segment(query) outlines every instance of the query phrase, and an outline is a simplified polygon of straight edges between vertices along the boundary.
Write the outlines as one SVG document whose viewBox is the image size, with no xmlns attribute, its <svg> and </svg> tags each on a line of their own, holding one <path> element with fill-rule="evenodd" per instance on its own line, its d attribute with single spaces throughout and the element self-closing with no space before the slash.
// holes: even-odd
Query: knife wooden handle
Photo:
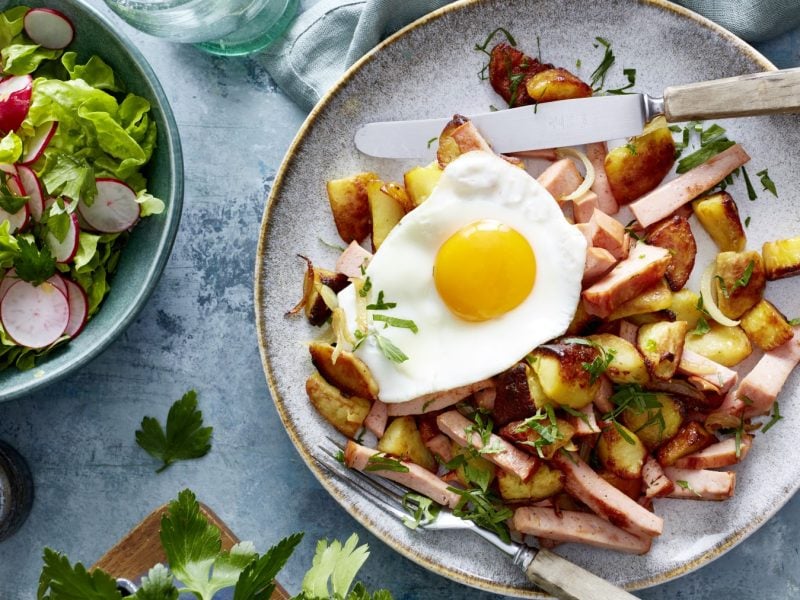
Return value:
<svg viewBox="0 0 800 600">
<path fill-rule="evenodd" d="M 635 596 L 549 551 L 544 549 L 539 549 L 534 559 L 525 568 L 528 579 L 549 593 L 562 600 L 636 600 Z"/>
<path fill-rule="evenodd" d="M 678 122 L 703 119 L 800 112 L 800 67 L 786 70 L 771 71 L 679 86 L 671 86 L 664 90 L 665 115 L 668 122 Z"/>
</svg>

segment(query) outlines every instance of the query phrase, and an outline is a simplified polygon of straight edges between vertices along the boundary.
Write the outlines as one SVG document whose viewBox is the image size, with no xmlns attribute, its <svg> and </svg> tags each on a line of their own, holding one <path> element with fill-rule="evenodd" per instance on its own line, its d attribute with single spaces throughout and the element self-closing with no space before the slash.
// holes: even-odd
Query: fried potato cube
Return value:
<svg viewBox="0 0 800 600">
<path fill-rule="evenodd" d="M 702 335 L 690 335 L 686 337 L 685 348 L 727 367 L 733 367 L 746 358 L 751 354 L 752 348 L 749 338 L 739 326 L 733 327 L 722 326 L 714 322 L 709 322 L 710 330 Z"/>
<path fill-rule="evenodd" d="M 581 335 L 591 330 L 593 325 L 599 324 L 602 320 L 598 316 L 590 314 L 586 309 L 581 301 L 579 302 L 576 308 L 572 321 L 567 329 L 566 334 L 572 336 L 577 335 Z"/>
<path fill-rule="evenodd" d="M 527 424 L 522 420 L 509 423 L 500 430 L 499 434 L 504 438 L 517 444 L 531 454 L 548 460 L 552 458 L 559 449 L 569 444 L 574 436 L 576 431 L 575 427 L 568 421 L 557 417 L 555 427 L 557 431 L 552 442 L 544 443 L 540 434 L 534 427 Z M 552 424 L 547 417 L 534 421 L 534 423 L 545 427 L 552 427 Z"/>
<path fill-rule="evenodd" d="M 671 169 L 674 162 L 675 150 L 672 134 L 667 127 L 655 129 L 649 133 L 631 138 L 629 144 L 610 150 L 605 159 L 605 170 L 613 196 L 621 204 L 627 204 L 656 188 Z"/>
<path fill-rule="evenodd" d="M 729 193 L 723 191 L 702 197 L 692 202 L 692 210 L 700 223 L 716 244 L 721 251 L 728 251 L 741 252 L 746 248 L 746 235 L 740 219 L 737 205 Z"/>
<path fill-rule="evenodd" d="M 774 280 L 797 275 L 800 271 L 800 236 L 792 238 L 763 243 L 762 253 L 767 279 Z"/>
<path fill-rule="evenodd" d="M 501 470 L 497 474 L 497 483 L 501 497 L 507 502 L 537 502 L 553 496 L 561 492 L 564 486 L 564 474 L 560 470 L 551 468 L 546 464 L 542 464 L 527 481 L 521 480 L 517 475 Z"/>
<path fill-rule="evenodd" d="M 596 348 L 587 345 L 562 343 L 564 344 L 549 344 L 536 349 L 528 356 L 545 396 L 557 404 L 579 409 L 591 403 L 600 384 L 599 377 L 593 382 L 588 369 L 583 365 L 591 365 L 600 354 Z"/>
<path fill-rule="evenodd" d="M 348 279 L 346 275 L 314 266 L 309 259 L 303 257 L 307 264 L 303 285 L 303 298 L 301 302 L 307 319 L 311 325 L 320 326 L 331 316 L 331 310 L 325 302 L 320 290 L 323 285 L 338 293 L 348 285 Z"/>
<path fill-rule="evenodd" d="M 765 351 L 770 351 L 784 344 L 793 337 L 793 330 L 786 318 L 776 307 L 767 300 L 763 299 L 743 315 L 740 325 L 752 342 Z"/>
<path fill-rule="evenodd" d="M 615 320 L 624 318 L 635 315 L 639 315 L 649 313 L 655 313 L 669 308 L 672 303 L 672 292 L 665 279 L 660 279 L 657 283 L 649 288 L 639 295 L 623 304 L 616 309 L 609 315 L 608 320 Z"/>
<path fill-rule="evenodd" d="M 605 375 L 613 382 L 618 384 L 633 383 L 643 384 L 649 381 L 649 375 L 643 358 L 634 345 L 619 336 L 607 333 L 586 336 L 587 338 L 601 347 L 606 358 L 611 357 Z"/>
<path fill-rule="evenodd" d="M 456 479 L 462 486 L 467 487 L 478 478 L 485 479 L 490 485 L 493 481 L 500 470 L 491 462 L 484 458 L 474 451 L 471 446 L 463 447 L 456 442 L 451 440 L 451 453 L 453 458 L 450 462 L 457 461 L 462 462 L 456 468 L 454 472 Z"/>
<path fill-rule="evenodd" d="M 765 272 L 761 255 L 755 251 L 743 252 L 722 252 L 717 255 L 714 272 L 717 304 L 721 311 L 730 318 L 734 319 L 738 318 L 761 300 L 766 284 Z"/>
<path fill-rule="evenodd" d="M 404 209 L 398 200 L 387 192 L 384 181 L 374 180 L 367 183 L 366 187 L 372 227 L 372 246 L 373 252 L 378 249 L 391 230 L 401 220 L 405 213 Z"/>
<path fill-rule="evenodd" d="M 684 404 L 670 395 L 664 394 L 656 394 L 653 403 L 661 406 L 646 409 L 639 411 L 631 407 L 626 408 L 621 415 L 621 419 L 628 428 L 636 433 L 638 437 L 648 450 L 652 450 L 656 448 L 662 443 L 675 435 L 683 423 L 686 410 Z"/>
<path fill-rule="evenodd" d="M 636 434 L 621 424 L 617 423 L 615 425 L 607 427 L 603 430 L 598 440 L 596 448 L 598 458 L 605 469 L 624 479 L 637 479 L 641 477 L 642 468 L 647 455 L 647 450 Z"/>
<path fill-rule="evenodd" d="M 643 356 L 647 367 L 653 378 L 666 381 L 672 378 L 677 368 L 683 353 L 684 341 L 687 331 L 687 324 L 684 320 L 671 322 L 663 321 L 644 325 L 638 329 L 637 346 Z"/>
<path fill-rule="evenodd" d="M 656 458 L 663 468 L 673 465 L 677 460 L 695 452 L 699 451 L 718 441 L 715 435 L 710 432 L 700 423 L 696 421 L 690 421 L 681 427 L 676 434 L 659 447 L 656 453 Z"/>
<path fill-rule="evenodd" d="M 671 256 L 669 264 L 665 273 L 665 277 L 672 291 L 679 291 L 684 287 L 690 276 L 694 266 L 697 249 L 696 243 L 689 222 L 685 217 L 678 215 L 673 216 L 657 223 L 648 228 L 647 243 L 664 248 L 670 251 Z"/>
<path fill-rule="evenodd" d="M 528 96 L 525 84 L 528 78 L 540 71 L 553 68 L 553 64 L 541 64 L 536 58 L 530 57 L 508 44 L 500 43 L 491 49 L 488 71 L 490 82 L 494 90 L 512 107 L 521 106 L 534 103 L 532 99 Z"/>
<path fill-rule="evenodd" d="M 338 430 L 349 438 L 354 437 L 362 426 L 365 419 L 371 407 L 371 401 L 357 396 L 346 396 L 338 389 L 326 381 L 320 374 L 315 372 L 306 380 L 306 392 L 312 404 L 322 416 Z"/>
<path fill-rule="evenodd" d="M 469 119 L 460 115 L 455 115 L 451 121 L 447 124 L 440 135 L 438 144 L 437 155 L 438 164 L 443 168 L 459 156 L 473 150 L 481 150 L 492 152 L 491 148 Z"/>
<path fill-rule="evenodd" d="M 425 167 L 420 166 L 412 168 L 404 174 L 404 183 L 408 198 L 409 198 L 413 208 L 423 203 L 428 197 L 438 183 L 443 171 L 437 162 L 433 162 Z M 407 212 L 412 209 L 406 208 Z"/>
<path fill-rule="evenodd" d="M 353 241 L 360 242 L 370 234 L 370 211 L 367 196 L 366 185 L 369 181 L 379 178 L 375 173 L 367 172 L 358 174 L 345 178 L 328 181 L 326 185 L 327 193 L 337 231 L 344 242 L 349 243 Z"/>
<path fill-rule="evenodd" d="M 525 85 L 528 95 L 537 103 L 543 103 L 553 101 L 588 97 L 592 96 L 592 88 L 566 69 L 560 68 L 552 68 L 537 72 L 526 81 Z"/>
<path fill-rule="evenodd" d="M 529 365 L 522 363 L 517 363 L 494 378 L 496 392 L 492 416 L 495 423 L 502 426 L 512 421 L 523 419 L 535 413 L 536 408 L 529 384 L 529 379 L 532 375 Z"/>
<path fill-rule="evenodd" d="M 667 308 L 675 315 L 675 319 L 687 322 L 687 329 L 691 330 L 695 328 L 700 318 L 704 314 L 699 310 L 700 302 L 700 296 L 696 293 L 688 289 L 684 289 L 672 294 L 671 305 Z"/>
<path fill-rule="evenodd" d="M 430 450 L 426 447 L 413 416 L 402 416 L 394 419 L 390 422 L 382 437 L 378 440 L 377 449 L 402 459 L 406 459 L 433 472 L 437 471 L 437 463 Z"/>
<path fill-rule="evenodd" d="M 335 349 L 330 343 L 312 342 L 309 346 L 312 362 L 323 377 L 329 382 L 348 395 L 357 396 L 371 400 L 377 399 L 378 391 L 378 385 L 366 365 L 352 353 L 347 351 L 340 351 L 335 364 L 332 360 L 332 356 Z"/>
</svg>

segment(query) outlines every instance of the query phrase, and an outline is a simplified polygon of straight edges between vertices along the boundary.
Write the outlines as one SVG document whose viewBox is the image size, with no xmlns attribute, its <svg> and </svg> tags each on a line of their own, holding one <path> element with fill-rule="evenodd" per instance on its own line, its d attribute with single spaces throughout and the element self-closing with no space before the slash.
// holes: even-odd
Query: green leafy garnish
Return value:
<svg viewBox="0 0 800 600">
<path fill-rule="evenodd" d="M 776 197 L 778 197 L 777 189 L 774 183 L 771 179 L 768 174 L 768 168 L 763 170 L 756 173 L 759 178 L 764 190 L 770 192 Z"/>
<path fill-rule="evenodd" d="M 709 143 L 683 158 L 679 161 L 676 170 L 678 174 L 684 173 L 704 163 L 714 156 L 733 146 L 736 142 L 723 138 Z"/>
<path fill-rule="evenodd" d="M 472 521 L 479 526 L 495 533 L 505 542 L 510 542 L 510 535 L 505 521 L 513 516 L 513 512 L 498 499 L 488 492 L 480 489 L 464 489 L 453 487 L 446 488 L 461 497 L 453 510 L 453 514 L 461 518 Z"/>
<path fill-rule="evenodd" d="M 502 27 L 498 27 L 488 35 L 482 44 L 476 43 L 474 47 L 474 51 L 482 52 L 491 58 L 491 51 L 487 49 L 493 39 L 498 33 L 502 33 L 504 35 L 511 46 L 516 46 L 516 40 L 509 31 Z M 479 80 L 486 80 L 488 77 L 486 73 L 490 63 L 487 61 L 478 73 Z"/>
<path fill-rule="evenodd" d="M 751 217 L 749 216 L 748 215 L 745 219 L 744 224 L 745 228 L 748 228 L 751 221 Z"/>
<path fill-rule="evenodd" d="M 47 248 L 40 250 L 34 242 L 29 241 L 23 237 L 17 237 L 17 241 L 19 252 L 14 258 L 13 264 L 18 278 L 29 282 L 35 285 L 39 285 L 53 275 L 56 270 L 56 260 Z"/>
<path fill-rule="evenodd" d="M 401 363 L 407 361 L 409 357 L 390 340 L 374 331 L 369 333 L 375 338 L 378 348 L 386 358 L 395 363 Z"/>
<path fill-rule="evenodd" d="M 425 496 L 411 492 L 407 492 L 402 499 L 402 507 L 410 514 L 411 518 L 404 518 L 403 522 L 405 526 L 411 529 L 427 525 L 436 520 L 440 511 L 440 507 L 431 499 Z"/>
<path fill-rule="evenodd" d="M 640 429 L 644 428 L 654 423 L 658 423 L 662 433 L 666 425 L 661 411 L 662 405 L 658 399 L 656 393 L 644 391 L 639 384 L 624 384 L 619 386 L 609 400 L 616 408 L 602 416 L 603 420 L 611 421 L 618 432 L 628 443 L 634 444 L 635 442 L 618 422 L 618 417 L 626 410 L 631 410 L 638 415 L 646 411 L 655 410 L 648 420 Z"/>
<path fill-rule="evenodd" d="M 413 320 L 399 318 L 380 314 L 372 315 L 372 320 L 385 323 L 385 327 L 393 327 L 407 329 L 411 330 L 414 334 L 418 333 L 418 328 Z"/>
<path fill-rule="evenodd" d="M 704 316 L 700 316 L 694 329 L 690 331 L 690 335 L 697 336 L 702 336 L 706 334 L 710 331 L 710 326 L 707 320 Z"/>
<path fill-rule="evenodd" d="M 211 448 L 212 427 L 203 427 L 202 412 L 197 409 L 197 396 L 195 391 L 191 390 L 171 406 L 167 418 L 165 431 L 161 424 L 154 417 L 144 417 L 141 423 L 141 429 L 136 431 L 136 443 L 152 456 L 162 461 L 162 466 L 155 472 L 161 472 L 178 460 L 184 460 L 203 457 Z"/>
<path fill-rule="evenodd" d="M 42 600 L 68 600 L 72 599 L 91 600 L 106 600 L 121 597 L 116 585 L 116 580 L 100 569 L 89 572 L 80 562 L 73 567 L 66 556 L 45 547 L 43 555 L 44 565 L 40 576 L 37 599 Z"/>
<path fill-rule="evenodd" d="M 689 491 L 693 492 L 696 496 L 701 497 L 701 494 L 694 490 L 688 482 L 689 481 L 683 480 L 676 480 L 675 483 L 680 487 L 688 491 Z"/>
<path fill-rule="evenodd" d="M 745 183 L 749 200 L 752 201 L 756 200 L 758 196 L 751 182 L 745 167 L 742 165 L 741 170 Z"/>
<path fill-rule="evenodd" d="M 359 297 L 366 297 L 370 291 L 372 287 L 372 281 L 368 275 L 364 280 L 359 291 Z"/>
<path fill-rule="evenodd" d="M 590 85 L 595 93 L 601 90 L 604 84 L 607 73 L 615 61 L 615 57 L 610 45 L 610 42 L 601 37 L 595 37 L 597 42 L 604 47 L 604 56 L 597 68 L 592 72 Z M 599 47 L 598 44 L 594 44 L 595 48 Z"/>
<path fill-rule="evenodd" d="M 433 136 L 435 137 L 430 138 L 427 143 L 427 148 L 429 148 L 430 149 L 432 144 L 437 140 L 439 139 L 438 136 Z"/>
<path fill-rule="evenodd" d="M 622 95 L 632 93 L 627 91 L 635 85 L 636 81 L 636 69 L 628 68 L 623 69 L 623 73 L 629 82 L 624 86 L 620 88 L 608 90 L 605 92 L 610 95 Z M 636 153 L 635 148 L 630 152 L 635 155 Z"/>
<path fill-rule="evenodd" d="M 784 417 L 780 413 L 779 405 L 777 401 L 774 404 L 773 413 L 772 413 L 770 421 L 765 424 L 762 429 L 762 433 L 765 433 Z"/>
<path fill-rule="evenodd" d="M 599 351 L 598 355 L 591 363 L 585 362 L 582 363 L 582 368 L 590 374 L 590 385 L 593 385 L 606 371 L 608 369 L 616 354 L 615 349 L 605 349 L 598 345 L 595 345 Z"/>
<path fill-rule="evenodd" d="M 29 198 L 28 196 L 14 194 L 11 190 L 8 184 L 8 178 L 11 176 L 0 170 L 0 208 L 12 215 L 18 212 L 25 205 Z"/>
<path fill-rule="evenodd" d="M 363 469 L 366 471 L 387 471 L 400 472 L 404 473 L 409 472 L 409 468 L 398 460 L 382 454 L 374 454 L 368 459 L 367 466 Z"/>
<path fill-rule="evenodd" d="M 520 444 L 533 447 L 537 452 L 541 459 L 544 457 L 542 448 L 563 439 L 563 436 L 559 429 L 553 408 L 547 404 L 544 409 L 539 408 L 534 415 L 523 420 L 514 430 L 515 433 L 521 433 L 527 431 L 533 431 L 540 437 L 533 441 L 519 441 Z"/>
</svg>

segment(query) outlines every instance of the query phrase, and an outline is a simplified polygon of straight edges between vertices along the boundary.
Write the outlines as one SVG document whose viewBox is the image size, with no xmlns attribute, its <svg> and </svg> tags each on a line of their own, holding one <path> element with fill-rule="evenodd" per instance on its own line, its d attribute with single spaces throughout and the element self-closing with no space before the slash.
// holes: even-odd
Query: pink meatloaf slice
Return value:
<svg viewBox="0 0 800 600">
<path fill-rule="evenodd" d="M 459 503 L 460 496 L 448 489 L 449 485 L 434 474 L 420 466 L 407 461 L 401 461 L 402 465 L 408 468 L 407 472 L 388 470 L 378 470 L 370 469 L 371 472 L 396 482 L 430 498 L 439 504 L 453 508 Z M 346 466 L 361 471 L 365 471 L 369 465 L 369 461 L 372 456 L 383 453 L 348 440 L 344 453 L 344 462 Z"/>
</svg>

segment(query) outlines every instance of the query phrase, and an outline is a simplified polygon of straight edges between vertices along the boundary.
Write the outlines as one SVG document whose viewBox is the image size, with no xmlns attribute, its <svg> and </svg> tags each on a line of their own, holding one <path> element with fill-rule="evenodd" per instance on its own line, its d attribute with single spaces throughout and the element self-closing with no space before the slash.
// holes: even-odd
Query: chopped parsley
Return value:
<svg viewBox="0 0 800 600">
<path fill-rule="evenodd" d="M 590 385 L 593 385 L 606 371 L 608 369 L 616 354 L 616 350 L 612 349 L 605 349 L 599 345 L 595 345 L 599 352 L 598 356 L 590 363 L 586 362 L 581 363 L 582 368 L 590 374 Z"/>
<path fill-rule="evenodd" d="M 475 43 L 474 51 L 482 52 L 491 58 L 491 51 L 488 49 L 489 45 L 493 39 L 498 33 L 502 33 L 506 38 L 509 44 L 514 47 L 517 45 L 516 40 L 509 31 L 502 27 L 498 27 L 488 35 L 482 44 Z M 478 73 L 478 76 L 481 81 L 488 79 L 487 71 L 490 63 L 487 61 Z"/>
<path fill-rule="evenodd" d="M 398 460 L 380 453 L 371 455 L 364 470 L 367 471 L 388 471 L 405 473 L 409 472 L 409 468 Z"/>
<path fill-rule="evenodd" d="M 598 67 L 592 72 L 590 85 L 595 93 L 600 91 L 604 85 L 606 76 L 609 70 L 616 60 L 609 41 L 601 37 L 595 37 L 598 44 L 594 44 L 594 48 L 598 48 L 601 44 L 604 48 L 604 55 Z"/>
<path fill-rule="evenodd" d="M 372 282 L 369 276 L 366 277 L 359 291 L 359 296 L 363 298 L 367 296 L 369 292 L 372 288 Z M 362 268 L 363 270 L 363 265 Z"/>
<path fill-rule="evenodd" d="M 540 458 L 544 458 L 542 448 L 563 439 L 563 436 L 559 429 L 556 417 L 553 409 L 551 405 L 546 405 L 544 409 L 540 408 L 534 415 L 522 421 L 514 430 L 515 433 L 521 433 L 527 431 L 531 431 L 537 434 L 539 438 L 533 441 L 519 441 L 520 444 L 533 447 L 536 451 Z"/>
<path fill-rule="evenodd" d="M 410 518 L 403 518 L 403 524 L 410 529 L 415 529 L 418 527 L 423 527 L 435 521 L 440 511 L 440 507 L 431 499 L 425 496 L 411 492 L 407 492 L 402 499 L 402 507 L 410 514 Z"/>
<path fill-rule="evenodd" d="M 751 217 L 749 216 L 745 218 L 744 224 L 745 228 L 748 228 L 751 221 Z"/>
<path fill-rule="evenodd" d="M 618 95 L 631 94 L 627 90 L 631 89 L 635 85 L 636 81 L 636 69 L 628 68 L 623 69 L 623 73 L 629 82 L 624 86 L 620 88 L 608 90 L 607 89 L 606 93 L 612 95 Z M 637 154 L 634 150 L 631 154 Z"/>
<path fill-rule="evenodd" d="M 404 319 L 380 314 L 376 314 L 372 316 L 373 321 L 381 322 L 384 323 L 384 328 L 391 327 L 407 329 L 411 330 L 414 334 L 418 333 L 419 329 L 413 320 Z"/>
<path fill-rule="evenodd" d="M 628 143 L 625 147 L 626 147 L 631 155 L 637 155 L 637 150 L 636 145 L 632 143 Z"/>
<path fill-rule="evenodd" d="M 710 326 L 708 322 L 704 316 L 699 316 L 698 320 L 695 328 L 688 333 L 694 336 L 702 336 L 710 332 Z"/>
<path fill-rule="evenodd" d="M 780 413 L 779 405 L 777 401 L 774 404 L 774 409 L 770 421 L 766 423 L 762 429 L 762 433 L 765 433 L 784 417 Z"/>
<path fill-rule="evenodd" d="M 505 542 L 510 542 L 510 535 L 505 522 L 513 516 L 513 512 L 489 492 L 479 489 L 464 489 L 448 486 L 448 490 L 460 496 L 458 503 L 453 509 L 453 514 L 458 517 L 472 521 L 478 526 L 495 533 Z"/>
<path fill-rule="evenodd" d="M 429 148 L 430 149 L 432 144 L 437 140 L 439 139 L 438 136 L 433 136 L 435 137 L 430 138 L 427 143 L 427 148 Z"/>
<path fill-rule="evenodd" d="M 391 309 L 396 307 L 396 302 L 385 302 L 384 297 L 384 293 L 381 289 L 378 294 L 377 302 L 373 304 L 368 304 L 366 307 L 367 310 L 386 310 Z"/>
<path fill-rule="evenodd" d="M 723 138 L 719 138 L 709 143 L 683 158 L 679 161 L 676 171 L 680 175 L 704 163 L 714 156 L 733 146 L 736 142 Z"/>
<path fill-rule="evenodd" d="M 695 494 L 696 496 L 701 497 L 701 494 L 699 493 L 695 490 L 691 486 L 686 480 L 676 480 L 675 483 L 680 487 Z"/>
<path fill-rule="evenodd" d="M 623 439 L 630 444 L 636 443 L 618 422 L 618 418 L 624 411 L 629 409 L 638 414 L 652 410 L 656 411 L 640 429 L 640 430 L 654 423 L 658 424 L 662 432 L 666 426 L 661 409 L 662 405 L 658 399 L 656 393 L 644 391 L 639 384 L 623 384 L 618 387 L 615 393 L 611 396 L 610 401 L 616 408 L 602 416 L 603 420 L 611 421 L 615 428 Z"/>
<path fill-rule="evenodd" d="M 777 189 L 774 183 L 771 179 L 768 174 L 768 169 L 764 169 L 764 170 L 757 172 L 755 176 L 758 176 L 763 187 L 764 191 L 768 191 L 776 197 L 778 197 Z"/>
<path fill-rule="evenodd" d="M 745 167 L 742 165 L 741 169 L 745 183 L 749 200 L 752 201 L 756 200 L 758 196 L 752 184 Z"/>
</svg>

